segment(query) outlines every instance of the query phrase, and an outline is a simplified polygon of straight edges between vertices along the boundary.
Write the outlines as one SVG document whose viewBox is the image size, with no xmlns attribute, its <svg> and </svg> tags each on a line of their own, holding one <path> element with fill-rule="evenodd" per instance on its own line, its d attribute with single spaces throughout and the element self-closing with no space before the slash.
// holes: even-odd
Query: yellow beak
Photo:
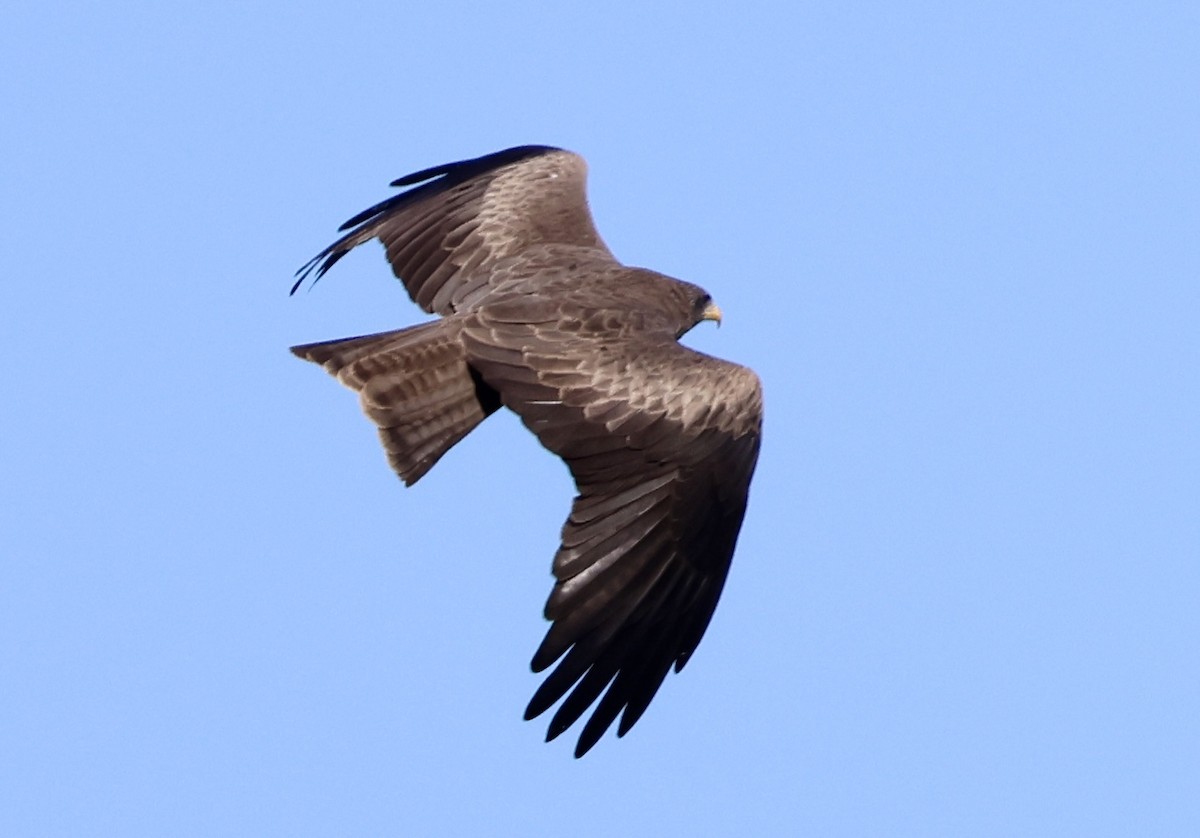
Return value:
<svg viewBox="0 0 1200 838">
<path fill-rule="evenodd" d="M 715 321 L 719 327 L 722 320 L 722 313 L 720 309 L 714 302 L 710 301 L 703 310 L 701 320 L 706 320 Z"/>
</svg>

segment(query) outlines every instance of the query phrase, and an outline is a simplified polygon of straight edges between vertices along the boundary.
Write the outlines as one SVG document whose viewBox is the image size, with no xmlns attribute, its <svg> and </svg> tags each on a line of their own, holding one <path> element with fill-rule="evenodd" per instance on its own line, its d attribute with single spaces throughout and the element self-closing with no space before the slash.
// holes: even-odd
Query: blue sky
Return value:
<svg viewBox="0 0 1200 838">
<path fill-rule="evenodd" d="M 0 831 L 13 835 L 1181 835 L 1200 834 L 1200 68 L 1200 14 L 1194 4 L 591 4 L 172 4 L 18 3 L 0 31 L 0 238 L 7 265 L 0 320 L 8 350 L 0 438 Z M 352 395 L 286 347 L 421 322 L 375 246 L 353 253 L 313 290 L 288 298 L 292 273 L 405 172 L 522 143 L 565 145 L 590 160 L 592 213 L 617 256 L 705 286 L 726 312 L 724 327 L 696 329 L 688 344 L 756 368 L 767 390 L 765 442 L 731 579 L 705 642 L 626 739 L 605 738 L 582 762 L 571 759 L 572 736 L 544 746 L 544 722 L 522 722 L 556 539 L 572 493 L 566 470 L 508 415 L 490 419 L 410 491 L 392 475 Z"/>
</svg>

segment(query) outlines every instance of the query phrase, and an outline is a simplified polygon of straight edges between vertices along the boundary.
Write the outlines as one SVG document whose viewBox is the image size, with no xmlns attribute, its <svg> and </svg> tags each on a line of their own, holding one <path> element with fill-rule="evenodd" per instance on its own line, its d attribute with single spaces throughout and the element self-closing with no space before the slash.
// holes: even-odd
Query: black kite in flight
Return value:
<svg viewBox="0 0 1200 838">
<path fill-rule="evenodd" d="M 441 319 L 402 330 L 293 347 L 295 355 L 319 364 L 360 395 L 363 410 L 378 428 L 389 462 L 408 486 L 416 482 L 457 442 L 501 405 L 514 411 L 545 447 L 565 460 L 578 488 L 553 565 L 555 584 L 544 611 L 552 626 L 531 661 L 535 672 L 559 662 L 534 695 L 524 715 L 533 719 L 567 695 L 549 725 L 548 740 L 566 730 L 600 698 L 577 743 L 576 757 L 586 753 L 620 714 L 619 737 L 639 719 L 671 668 L 682 669 L 706 631 L 727 577 L 761 440 L 762 402 L 760 382 L 752 370 L 685 348 L 677 340 L 700 321 L 721 319 L 708 293 L 692 284 L 617 262 L 594 229 L 585 194 L 586 164 L 573 152 L 530 145 L 425 170 L 392 182 L 410 189 L 367 209 L 341 226 L 350 231 L 303 267 L 293 292 L 308 275 L 318 279 L 352 248 L 378 237 L 392 267 L 414 301 Z"/>
</svg>

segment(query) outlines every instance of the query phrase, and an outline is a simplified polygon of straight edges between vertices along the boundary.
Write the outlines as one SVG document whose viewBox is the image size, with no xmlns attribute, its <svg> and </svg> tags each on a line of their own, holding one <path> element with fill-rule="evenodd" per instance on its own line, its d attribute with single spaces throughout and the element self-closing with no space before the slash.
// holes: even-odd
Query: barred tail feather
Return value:
<svg viewBox="0 0 1200 838">
<path fill-rule="evenodd" d="M 468 366 L 456 323 L 437 321 L 402 330 L 292 347 L 291 351 L 299 357 L 321 365 L 343 384 L 359 393 L 363 411 L 378 427 L 390 464 L 408 486 L 416 482 L 455 444 L 501 405 L 499 396 Z"/>
</svg>

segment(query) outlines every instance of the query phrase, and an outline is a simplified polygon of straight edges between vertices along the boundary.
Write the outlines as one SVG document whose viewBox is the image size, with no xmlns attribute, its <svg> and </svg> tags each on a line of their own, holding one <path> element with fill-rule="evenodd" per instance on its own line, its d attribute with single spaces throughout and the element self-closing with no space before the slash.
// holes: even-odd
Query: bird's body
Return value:
<svg viewBox="0 0 1200 838">
<path fill-rule="evenodd" d="M 587 209 L 583 158 L 558 149 L 531 145 L 420 172 L 392 185 L 415 186 L 346 222 L 351 231 L 302 269 L 301 280 L 315 270 L 317 278 L 350 249 L 375 237 L 383 242 L 394 270 L 416 302 L 441 319 L 399 331 L 294 347 L 294 354 L 320 364 L 359 394 L 364 410 L 377 425 L 392 468 L 411 486 L 471 429 L 502 405 L 514 411 L 543 444 L 568 464 L 578 489 L 553 566 L 557 582 L 544 611 L 553 624 L 533 659 L 535 672 L 559 663 L 536 693 L 525 714 L 531 719 L 567 695 L 550 725 L 549 739 L 568 727 L 600 698 L 575 751 L 584 754 L 620 714 L 619 736 L 639 718 L 672 666 L 682 669 L 708 625 L 728 572 L 761 437 L 762 397 L 757 375 L 745 368 L 687 349 L 677 339 L 699 322 L 721 316 L 706 292 L 695 285 L 616 262 L 596 232 Z"/>
</svg>

